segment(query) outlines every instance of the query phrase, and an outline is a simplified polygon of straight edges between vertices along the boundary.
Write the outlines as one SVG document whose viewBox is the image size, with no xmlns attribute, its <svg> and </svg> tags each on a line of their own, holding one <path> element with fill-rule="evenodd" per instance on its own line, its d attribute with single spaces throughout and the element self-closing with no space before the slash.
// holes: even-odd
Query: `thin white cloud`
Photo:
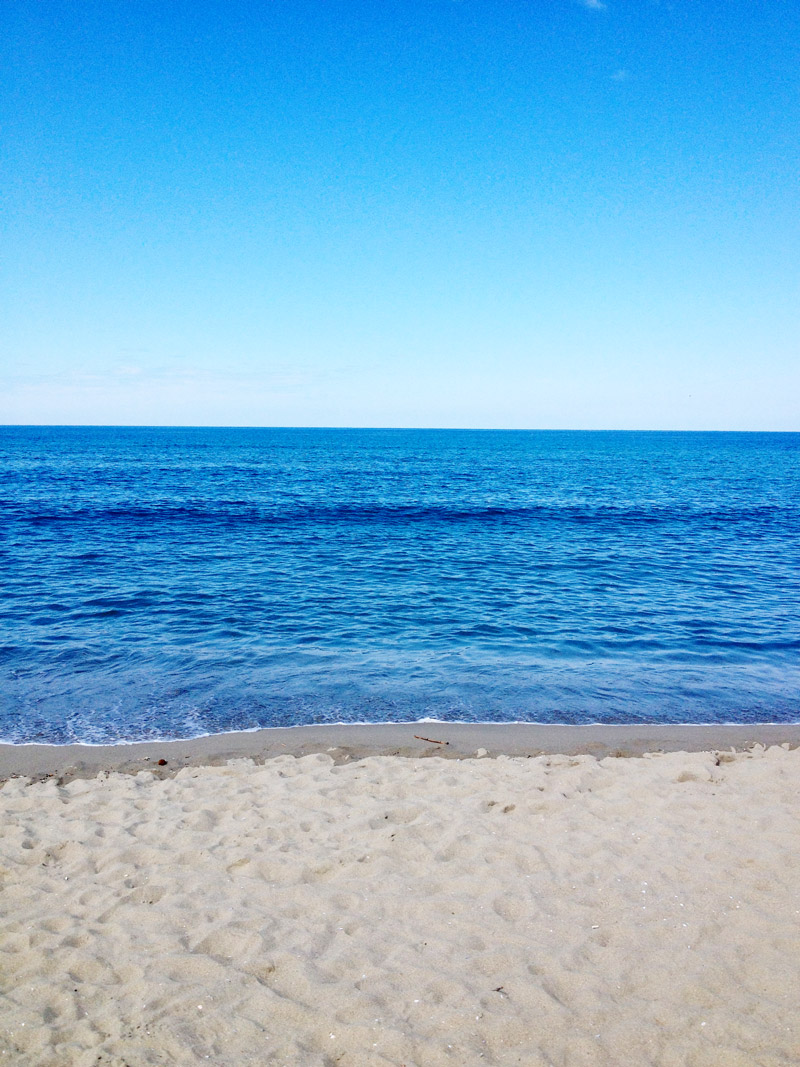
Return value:
<svg viewBox="0 0 800 1067">
<path fill-rule="evenodd" d="M 607 4 L 602 1 L 604 0 L 578 0 L 585 7 L 591 10 L 604 10 L 607 8 Z"/>
<path fill-rule="evenodd" d="M 611 79 L 617 82 L 623 82 L 629 80 L 630 74 L 628 70 L 624 69 L 619 69 L 610 75 Z"/>
</svg>

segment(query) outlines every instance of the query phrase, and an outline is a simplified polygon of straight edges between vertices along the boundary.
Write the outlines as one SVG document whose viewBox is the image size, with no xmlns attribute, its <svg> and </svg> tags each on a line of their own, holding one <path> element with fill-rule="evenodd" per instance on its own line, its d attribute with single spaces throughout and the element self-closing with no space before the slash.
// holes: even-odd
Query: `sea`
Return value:
<svg viewBox="0 0 800 1067">
<path fill-rule="evenodd" d="M 7 742 L 99 743 L 188 737 L 280 725 L 421 720 L 568 723 L 736 723 L 800 721 L 800 434 L 429 430 L 17 427 L 0 427 L 0 739 Z"/>
</svg>

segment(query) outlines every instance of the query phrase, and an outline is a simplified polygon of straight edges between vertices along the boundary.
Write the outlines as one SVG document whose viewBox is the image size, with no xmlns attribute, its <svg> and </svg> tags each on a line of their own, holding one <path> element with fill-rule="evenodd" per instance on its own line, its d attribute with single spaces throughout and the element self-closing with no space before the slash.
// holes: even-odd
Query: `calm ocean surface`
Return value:
<svg viewBox="0 0 800 1067">
<path fill-rule="evenodd" d="M 0 428 L 0 739 L 58 742 L 178 737 L 271 725 L 417 719 L 580 722 L 713 722 L 800 721 L 800 434 L 57 428 Z"/>
</svg>

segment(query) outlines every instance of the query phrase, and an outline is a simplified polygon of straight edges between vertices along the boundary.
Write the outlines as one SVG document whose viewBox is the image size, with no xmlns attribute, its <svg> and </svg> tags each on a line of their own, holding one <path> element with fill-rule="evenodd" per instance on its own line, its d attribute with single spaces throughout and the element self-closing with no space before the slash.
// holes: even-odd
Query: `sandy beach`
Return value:
<svg viewBox="0 0 800 1067">
<path fill-rule="evenodd" d="M 382 728 L 332 727 L 105 749 L 0 746 L 2 846 L 0 1053 L 1 1062 L 42 1067 L 139 1067 L 169 1064 L 438 1067 L 479 1064 L 741 1067 L 800 1063 L 800 754 L 797 727 L 571 728 L 460 727 L 434 723 Z"/>
</svg>

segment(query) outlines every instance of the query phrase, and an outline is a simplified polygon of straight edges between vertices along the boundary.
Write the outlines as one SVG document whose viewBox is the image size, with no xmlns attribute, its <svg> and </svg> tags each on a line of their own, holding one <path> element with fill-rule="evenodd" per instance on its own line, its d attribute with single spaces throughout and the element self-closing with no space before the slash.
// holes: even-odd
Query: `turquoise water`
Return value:
<svg viewBox="0 0 800 1067">
<path fill-rule="evenodd" d="M 0 427 L 0 738 L 17 741 L 92 741 L 185 736 L 277 724 L 418 719 L 574 722 L 800 721 L 800 434 L 618 433 L 228 429 L 24 428 Z"/>
</svg>

